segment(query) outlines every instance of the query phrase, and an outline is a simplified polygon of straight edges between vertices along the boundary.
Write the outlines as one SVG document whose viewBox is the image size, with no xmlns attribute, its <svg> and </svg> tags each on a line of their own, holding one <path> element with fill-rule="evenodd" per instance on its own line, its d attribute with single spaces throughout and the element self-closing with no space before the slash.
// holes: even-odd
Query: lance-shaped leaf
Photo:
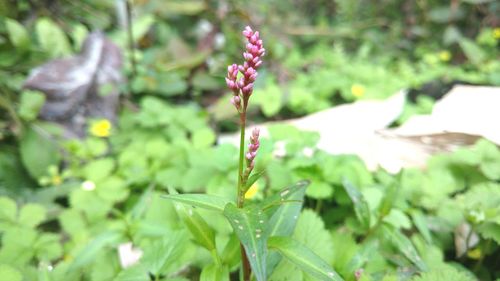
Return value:
<svg viewBox="0 0 500 281">
<path fill-rule="evenodd" d="M 387 239 L 392 243 L 395 248 L 399 251 L 409 260 L 421 271 L 426 271 L 428 270 L 427 266 L 419 255 L 417 251 L 411 241 L 397 229 L 394 229 L 384 224 L 383 229 Z"/>
<path fill-rule="evenodd" d="M 348 195 L 353 203 L 356 216 L 359 221 L 366 230 L 370 227 L 370 210 L 367 202 L 363 196 L 355 186 L 348 180 L 344 178 L 343 181 L 343 186 Z"/>
<path fill-rule="evenodd" d="M 278 251 L 281 255 L 301 269 L 319 280 L 328 281 L 334 280 L 335 281 L 344 281 L 327 262 L 322 259 L 309 249 L 297 241 L 289 237 L 270 237 L 268 240 L 268 245 L 269 249 Z"/>
<path fill-rule="evenodd" d="M 258 172 L 254 172 L 248 179 L 246 183 L 245 189 L 247 189 L 251 187 L 265 172 L 265 170 L 262 170 Z"/>
<path fill-rule="evenodd" d="M 268 223 L 263 211 L 251 206 L 241 209 L 230 203 L 224 208 L 224 214 L 229 221 L 244 248 L 254 275 L 258 281 L 266 281 L 266 263 L 267 247 L 266 243 L 267 237 L 267 231 L 266 227 Z"/>
<path fill-rule="evenodd" d="M 298 187 L 289 195 L 289 200 L 292 201 L 282 204 L 271 216 L 269 223 L 269 236 L 288 236 L 292 235 L 296 225 L 298 217 L 302 208 L 304 196 L 305 196 L 306 187 L 310 182 L 300 182 Z M 268 253 L 267 262 L 267 271 L 270 275 L 281 259 L 281 256 L 275 252 Z"/>
<path fill-rule="evenodd" d="M 198 213 L 189 206 L 183 206 L 178 202 L 174 201 L 177 213 L 181 218 L 193 236 L 196 242 L 200 245 L 204 247 L 211 252 L 215 249 L 215 236 L 214 231 Z M 169 193 L 172 195 L 176 195 L 179 193 L 173 188 L 169 188 Z M 213 252 L 217 255 L 216 251 Z"/>
<path fill-rule="evenodd" d="M 285 188 L 279 192 L 268 197 L 258 204 L 259 208 L 265 211 L 266 215 L 270 218 L 282 205 L 292 203 L 301 203 L 302 199 L 298 200 L 294 197 L 296 193 L 301 192 L 305 192 L 305 188 L 311 183 L 308 180 L 298 181 L 297 183 Z"/>
<path fill-rule="evenodd" d="M 186 208 L 181 208 L 178 212 L 186 226 L 194 237 L 196 242 L 200 245 L 211 251 L 215 249 L 215 236 L 214 231 L 198 213 L 194 210 L 188 207 Z"/>
<path fill-rule="evenodd" d="M 171 200 L 192 206 L 215 211 L 223 212 L 226 205 L 231 202 L 231 201 L 223 197 L 205 194 L 171 194 L 167 195 L 162 195 L 163 198 Z"/>
</svg>

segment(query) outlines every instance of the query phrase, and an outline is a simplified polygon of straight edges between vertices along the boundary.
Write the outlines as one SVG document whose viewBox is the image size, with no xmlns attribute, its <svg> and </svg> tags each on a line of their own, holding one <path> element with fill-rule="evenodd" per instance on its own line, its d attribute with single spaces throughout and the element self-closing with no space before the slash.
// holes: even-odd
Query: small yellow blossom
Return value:
<svg viewBox="0 0 500 281">
<path fill-rule="evenodd" d="M 56 186 L 60 185 L 62 182 L 62 177 L 59 175 L 53 175 L 51 180 L 53 185 Z"/>
<path fill-rule="evenodd" d="M 258 193 L 258 188 L 259 190 L 257 183 L 255 183 L 246 191 L 245 195 L 245 199 L 250 199 L 254 198 L 257 193 Z"/>
<path fill-rule="evenodd" d="M 108 137 L 110 134 L 110 130 L 111 132 L 112 125 L 110 121 L 106 119 L 102 119 L 93 123 L 90 128 L 90 132 L 93 136 L 100 137 Z"/>
<path fill-rule="evenodd" d="M 451 53 L 449 51 L 445 50 L 442 50 L 444 51 L 439 52 L 439 59 L 443 62 L 448 62 L 451 58 Z"/>
<path fill-rule="evenodd" d="M 480 248 L 475 248 L 477 249 L 469 250 L 467 253 L 467 255 L 469 258 L 477 260 L 481 258 L 482 254 L 482 252 Z"/>
<path fill-rule="evenodd" d="M 493 37 L 498 40 L 499 38 L 500 40 L 500 27 L 496 27 L 498 28 L 494 28 L 493 31 Z"/>
<path fill-rule="evenodd" d="M 357 84 L 353 84 L 351 88 L 351 93 L 352 93 L 354 97 L 359 98 L 363 96 L 364 96 L 366 90 L 364 86 Z"/>
</svg>

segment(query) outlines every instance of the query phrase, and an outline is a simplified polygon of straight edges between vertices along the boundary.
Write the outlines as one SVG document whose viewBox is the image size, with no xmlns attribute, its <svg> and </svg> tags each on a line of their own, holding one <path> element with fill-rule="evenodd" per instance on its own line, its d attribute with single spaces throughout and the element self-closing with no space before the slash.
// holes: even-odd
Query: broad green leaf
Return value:
<svg viewBox="0 0 500 281">
<path fill-rule="evenodd" d="M 480 234 L 485 238 L 489 239 L 493 239 L 496 243 L 500 245 L 500 224 L 494 223 L 482 223 L 477 229 Z"/>
<path fill-rule="evenodd" d="M 41 92 L 25 90 L 21 93 L 19 109 L 19 116 L 26 121 L 31 121 L 35 120 L 37 116 L 45 101 L 45 96 Z"/>
<path fill-rule="evenodd" d="M 268 245 L 269 249 L 278 251 L 282 256 L 312 276 L 320 280 L 328 281 L 332 280 L 339 281 L 343 280 L 330 265 L 305 246 L 289 237 L 270 237 L 268 240 Z"/>
<path fill-rule="evenodd" d="M 12 223 L 16 222 L 17 214 L 17 206 L 15 202 L 11 199 L 7 197 L 0 197 L 0 222 L 3 221 L 7 221 Z"/>
<path fill-rule="evenodd" d="M 45 175 L 48 167 L 53 165 L 57 166 L 61 157 L 55 142 L 52 138 L 46 131 L 42 131 L 42 129 L 37 127 L 36 129 L 30 128 L 26 132 L 21 138 L 20 145 L 21 159 L 31 176 L 37 179 Z"/>
<path fill-rule="evenodd" d="M 93 260 L 103 248 L 116 243 L 122 238 L 122 234 L 115 231 L 107 231 L 97 236 L 84 247 L 76 256 L 74 260 L 70 266 L 70 270 L 75 270 L 80 268 L 92 262 Z"/>
<path fill-rule="evenodd" d="M 288 236 L 292 235 L 296 225 L 298 217 L 302 208 L 306 187 L 299 189 L 291 194 L 289 198 L 292 202 L 284 203 L 272 214 L 269 223 L 269 236 Z M 268 274 L 272 273 L 274 269 L 281 259 L 281 256 L 277 253 L 272 252 L 268 254 L 267 263 L 267 270 Z"/>
<path fill-rule="evenodd" d="M 357 218 L 363 226 L 367 229 L 370 227 L 370 210 L 368 204 L 363 196 L 354 185 L 352 185 L 347 179 L 343 179 L 343 186 L 345 190 L 350 198 L 354 206 L 355 213 Z"/>
<path fill-rule="evenodd" d="M 202 270 L 199 281 L 229 281 L 229 271 L 227 267 L 228 266 L 218 266 L 215 264 L 211 264 L 206 266 Z"/>
<path fill-rule="evenodd" d="M 117 277 L 112 280 L 114 281 L 151 281 L 150 274 L 149 276 L 148 270 L 145 266 L 141 264 L 138 264 L 131 267 L 125 269 L 120 272 Z"/>
<path fill-rule="evenodd" d="M 90 180 L 96 182 L 106 179 L 112 172 L 115 166 L 115 161 L 111 158 L 103 158 L 91 162 L 86 165 L 83 169 L 83 175 L 86 180 Z"/>
<path fill-rule="evenodd" d="M 36 30 L 39 42 L 42 48 L 53 57 L 56 57 L 70 54 L 71 50 L 70 45 L 68 39 L 65 34 L 62 30 L 55 22 L 48 18 L 40 18 L 36 23 Z"/>
<path fill-rule="evenodd" d="M 46 219 L 46 210 L 42 205 L 29 203 L 29 204 L 24 205 L 20 211 L 19 216 L 19 224 L 29 227 L 35 227 Z"/>
<path fill-rule="evenodd" d="M 427 271 L 427 266 L 419 255 L 411 241 L 404 235 L 398 230 L 389 227 L 384 225 L 383 228 L 384 232 L 387 236 L 388 241 L 393 244 L 395 248 L 399 251 L 409 260 L 415 265 L 416 265 L 419 270 L 423 271 Z"/>
<path fill-rule="evenodd" d="M 223 212 L 226 205 L 231 202 L 231 201 L 223 197 L 205 194 L 168 194 L 161 197 L 188 205 L 205 209 L 210 210 Z"/>
<path fill-rule="evenodd" d="M 224 208 L 224 214 L 230 223 L 244 248 L 254 275 L 258 281 L 265 281 L 267 276 L 266 273 L 266 263 L 267 249 L 266 242 L 268 234 L 267 226 L 268 224 L 267 220 L 263 212 L 256 208 L 249 207 L 242 209 L 237 207 L 231 203 Z"/>
<path fill-rule="evenodd" d="M 10 40 L 15 47 L 17 48 L 26 49 L 30 44 L 30 39 L 28 33 L 22 24 L 21 24 L 15 20 L 7 18 L 5 21 L 6 26 L 9 36 Z"/>
<path fill-rule="evenodd" d="M 15 268 L 9 265 L 5 264 L 0 264 L 0 277 L 2 280 L 15 281 L 21 281 L 23 280 L 23 276 L 20 271 L 19 271 Z"/>
</svg>

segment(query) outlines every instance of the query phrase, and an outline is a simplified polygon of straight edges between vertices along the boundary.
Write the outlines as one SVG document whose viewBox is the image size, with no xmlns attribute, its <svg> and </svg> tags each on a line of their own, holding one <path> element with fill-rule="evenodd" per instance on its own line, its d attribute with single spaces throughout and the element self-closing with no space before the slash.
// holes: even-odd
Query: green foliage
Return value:
<svg viewBox="0 0 500 281">
<path fill-rule="evenodd" d="M 269 248 L 277 251 L 294 264 L 306 272 L 320 280 L 337 280 L 335 281 L 343 280 L 328 264 L 306 247 L 289 237 L 271 237 L 268 242 L 269 244 Z"/>
<path fill-rule="evenodd" d="M 228 2 L 227 6 L 214 1 L 132 1 L 132 43 L 136 48 L 131 54 L 127 31 L 119 26 L 112 1 L 86 0 L 47 6 L 28 0 L 0 2 L 0 221 L 0 279 L 61 281 L 108 280 L 230 280 L 240 266 L 240 238 L 245 246 L 258 280 L 332 280 L 329 272 L 338 272 L 344 280 L 494 280 L 500 278 L 497 268 L 500 242 L 500 151 L 495 144 L 481 139 L 475 146 L 431 158 L 426 170 L 405 169 L 397 176 L 369 171 L 356 155 L 330 155 L 316 148 L 319 136 L 283 124 L 269 127 L 269 138 L 262 140 L 256 171 L 246 187 L 258 186 L 258 195 L 244 203 L 250 215 L 227 205 L 235 198 L 237 148 L 217 141 L 219 133 L 233 130 L 234 111 L 228 104 L 222 77 L 228 61 L 241 56 L 235 26 L 258 21 L 268 52 L 249 110 L 253 118 L 280 120 L 312 113 L 346 102 L 385 98 L 406 87 L 418 92 L 415 103 L 407 103 L 399 123 L 416 114 L 431 113 L 434 100 L 424 86 L 435 83 L 446 86 L 455 81 L 499 86 L 498 31 L 489 20 L 499 13 L 496 1 L 466 0 L 448 6 L 438 1 L 385 1 L 374 3 L 343 0 L 297 1 L 293 6 L 285 1 Z M 61 139 L 61 130 L 36 119 L 46 96 L 21 88 L 29 70 L 51 59 L 77 54 L 89 30 L 104 30 L 123 51 L 127 82 L 122 85 L 125 101 L 110 138 Z M 476 242 L 465 246 L 463 256 L 457 257 L 458 229 L 465 224 Z M 122 263 L 118 248 L 127 243 L 143 256 L 126 267 Z M 233 219 L 247 223 L 241 233 Z M 177 189 L 181 194 L 165 194 L 165 189 Z M 131 57 L 135 57 L 136 71 L 132 71 Z M 268 230 L 257 239 L 257 229 Z"/>
</svg>

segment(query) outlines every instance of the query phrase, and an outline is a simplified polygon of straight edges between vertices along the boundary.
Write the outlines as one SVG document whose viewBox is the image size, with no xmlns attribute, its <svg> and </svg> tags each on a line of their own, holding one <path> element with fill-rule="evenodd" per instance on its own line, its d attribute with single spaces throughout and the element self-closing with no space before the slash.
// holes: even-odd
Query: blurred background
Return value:
<svg viewBox="0 0 500 281">
<path fill-rule="evenodd" d="M 362 101 L 383 101 L 401 91 L 407 95 L 394 117 L 389 118 L 387 127 L 398 127 L 414 115 L 431 113 L 435 103 L 456 84 L 500 86 L 500 2 L 492 0 L 358 0 L 248 0 L 0 0 L 0 193 L 18 203 L 35 202 L 45 216 L 31 224 L 31 228 L 43 222 L 37 231 L 58 233 L 48 248 L 19 263 L 36 260 L 66 266 L 88 242 L 105 229 L 119 224 L 121 212 L 130 213 L 146 193 L 173 187 L 183 192 L 206 192 L 233 198 L 237 163 L 235 146 L 218 142 L 221 135 L 232 135 L 238 127 L 236 111 L 229 102 L 231 95 L 224 82 L 228 64 L 241 63 L 244 43 L 241 32 L 247 24 L 260 32 L 267 50 L 249 109 L 249 124 L 303 117 L 337 106 Z M 347 177 L 360 187 L 386 184 L 394 179 L 384 171 L 371 172 L 356 155 L 333 156 L 315 148 L 320 136 L 313 132 L 305 133 L 286 124 L 269 128 L 269 139 L 263 141 L 257 165 L 267 168 L 266 176 L 260 181 L 256 199 L 301 179 L 313 179 L 306 203 L 323 217 L 327 227 L 340 226 L 352 208 L 344 192 L 339 190 L 342 178 Z M 491 166 L 469 173 L 432 161 L 436 172 L 429 175 L 415 169 L 400 176 L 407 179 L 405 200 L 427 211 L 441 214 L 451 221 L 445 232 L 450 236 L 439 245 L 444 257 L 453 259 L 455 254 L 451 234 L 460 221 L 450 213 L 463 211 L 453 196 L 471 183 L 499 180 L 497 147 L 489 142 L 475 147 Z M 163 230 L 180 228 L 172 207 L 152 198 L 151 208 L 137 215 L 147 227 L 138 231 L 154 241 Z M 472 270 L 474 262 L 482 260 L 473 273 L 494 278 L 486 269 L 498 260 L 498 250 L 487 250 L 459 260 Z M 363 114 L 363 109 L 348 119 L 327 120 L 329 124 L 359 124 L 377 117 Z M 87 258 L 74 267 L 88 274 L 106 274 Z M 467 156 L 460 165 L 479 167 L 480 160 Z M 209 223 L 228 236 L 229 228 L 216 219 Z M 410 222 L 404 206 L 394 219 Z M 384 188 L 367 191 L 382 196 Z M 196 259 L 188 252 L 182 261 Z M 0 257 L 10 257 L 4 247 Z M 17 206 L 2 200 L 1 206 Z M 485 240 L 494 236 L 486 229 Z M 8 251 L 22 252 L 24 248 L 15 248 Z M 286 149 L 279 142 L 287 139 Z M 98 256 L 104 261 L 109 253 Z M 203 255 L 196 262 L 203 265 Z M 346 237 L 335 236 L 338 242 Z"/>
</svg>

